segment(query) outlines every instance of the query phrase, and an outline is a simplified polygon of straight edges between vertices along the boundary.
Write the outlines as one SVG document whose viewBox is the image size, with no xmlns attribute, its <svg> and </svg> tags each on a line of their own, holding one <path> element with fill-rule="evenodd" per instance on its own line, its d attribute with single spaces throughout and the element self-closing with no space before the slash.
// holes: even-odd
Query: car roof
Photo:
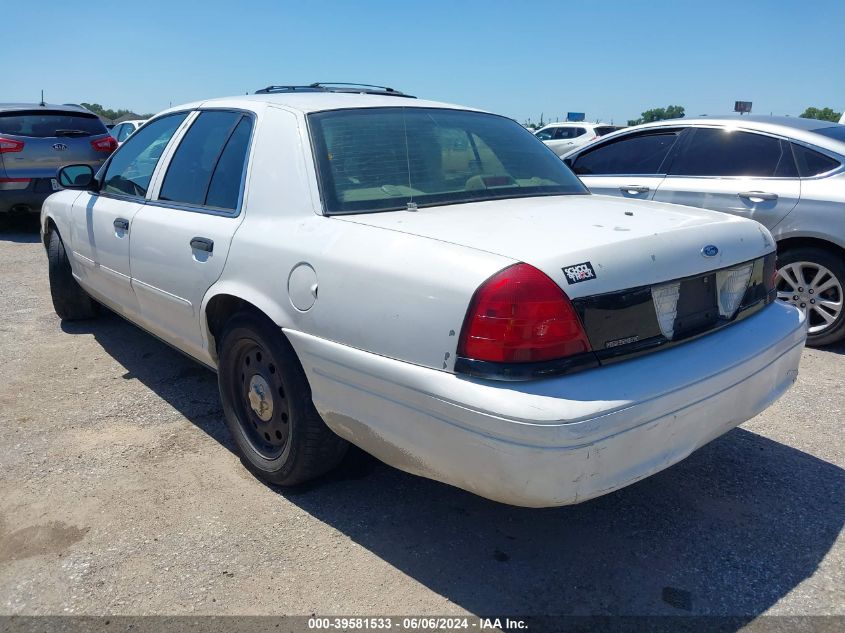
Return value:
<svg viewBox="0 0 845 633">
<path fill-rule="evenodd" d="M 63 111 L 71 113 L 82 113 L 96 116 L 95 114 L 83 107 L 71 104 L 52 104 L 30 103 L 0 103 L 0 112 L 25 111 L 37 110 L 54 111 Z"/>
<path fill-rule="evenodd" d="M 222 107 L 242 107 L 253 109 L 261 105 L 274 105 L 305 113 L 330 110 L 383 107 L 408 107 L 454 109 L 478 111 L 474 108 L 434 101 L 396 96 L 357 93 L 317 91 L 313 92 L 303 92 L 267 93 L 216 98 L 181 105 L 165 110 L 165 112 L 180 111 L 187 109 Z"/>
<path fill-rule="evenodd" d="M 834 122 L 796 117 L 755 115 L 740 115 L 703 116 L 666 120 L 639 125 L 634 128 L 625 128 L 626 133 L 633 129 L 644 129 L 664 127 L 687 126 L 701 126 L 716 125 L 732 127 L 737 129 L 752 130 L 770 133 L 828 148 L 841 154 L 845 153 L 845 142 L 840 141 L 817 133 L 817 130 L 840 125 Z"/>
</svg>

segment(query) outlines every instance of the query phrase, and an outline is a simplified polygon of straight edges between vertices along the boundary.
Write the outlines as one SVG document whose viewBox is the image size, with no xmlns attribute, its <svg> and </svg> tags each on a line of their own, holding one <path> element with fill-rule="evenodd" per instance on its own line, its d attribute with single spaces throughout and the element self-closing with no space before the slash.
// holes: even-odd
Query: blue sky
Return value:
<svg viewBox="0 0 845 633">
<path fill-rule="evenodd" d="M 746 0 L 591 2 L 499 2 L 494 0 L 310 2 L 226 0 L 124 2 L 0 0 L 5 43 L 0 49 L 3 101 L 36 101 L 42 87 L 49 102 L 97 102 L 107 107 L 153 112 L 182 102 L 252 91 L 267 84 L 341 80 L 389 85 L 423 97 L 475 106 L 522 120 L 561 117 L 568 111 L 586 111 L 588 118 L 623 123 L 648 108 L 676 104 L 685 106 L 688 115 L 730 111 L 735 100 L 752 100 L 755 113 L 800 114 L 807 105 L 845 110 L 845 0 L 807 2 Z"/>
</svg>

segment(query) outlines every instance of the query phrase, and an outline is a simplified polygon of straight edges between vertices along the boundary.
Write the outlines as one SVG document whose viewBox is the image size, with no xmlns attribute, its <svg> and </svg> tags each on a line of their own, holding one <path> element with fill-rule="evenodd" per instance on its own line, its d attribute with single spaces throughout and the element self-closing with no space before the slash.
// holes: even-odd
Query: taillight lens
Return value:
<svg viewBox="0 0 845 633">
<path fill-rule="evenodd" d="M 521 263 L 504 269 L 486 281 L 476 292 L 470 305 L 464 324 L 457 354 L 466 358 L 493 362 L 522 363 L 547 361 L 590 351 L 590 346 L 580 321 L 568 297 L 554 281 L 537 269 L 527 264 Z"/>
<path fill-rule="evenodd" d="M 118 147 L 118 143 L 116 139 L 111 136 L 91 141 L 91 145 L 94 150 L 99 151 L 112 153 Z"/>
<path fill-rule="evenodd" d="M 0 178 L 0 191 L 13 190 L 22 190 L 29 187 L 31 179 L 27 178 Z"/>
<path fill-rule="evenodd" d="M 23 150 L 25 144 L 21 141 L 0 137 L 0 153 L 4 153 L 19 152 Z"/>
</svg>

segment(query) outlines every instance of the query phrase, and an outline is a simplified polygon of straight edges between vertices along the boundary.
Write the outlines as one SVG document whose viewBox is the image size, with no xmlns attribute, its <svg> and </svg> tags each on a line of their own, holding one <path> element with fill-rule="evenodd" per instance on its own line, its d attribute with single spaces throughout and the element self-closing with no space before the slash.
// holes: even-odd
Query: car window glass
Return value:
<svg viewBox="0 0 845 633">
<path fill-rule="evenodd" d="M 583 153 L 573 162 L 573 170 L 580 175 L 610 175 L 614 174 L 641 175 L 666 173 L 660 169 L 678 136 L 678 131 L 668 131 L 630 136 L 604 144 Z"/>
<path fill-rule="evenodd" d="M 44 110 L 28 111 L 14 110 L 0 113 L 0 134 L 5 134 L 40 138 L 59 137 L 81 137 L 107 134 L 107 130 L 101 120 L 94 114 L 78 113 Z"/>
<path fill-rule="evenodd" d="M 207 206 L 233 210 L 237 208 L 238 204 L 252 125 L 250 117 L 243 116 L 225 146 L 213 174 L 205 203 Z"/>
<path fill-rule="evenodd" d="M 800 177 L 810 177 L 825 173 L 839 167 L 840 163 L 836 160 L 819 152 L 810 149 L 801 145 L 793 144 L 793 149 Z"/>
<path fill-rule="evenodd" d="M 116 151 L 108 165 L 103 179 L 102 192 L 141 197 L 145 196 L 154 170 L 166 146 L 178 127 L 186 117 L 188 113 L 179 113 L 163 117 L 151 123 L 130 138 Z"/>
<path fill-rule="evenodd" d="M 754 133 L 721 129 L 698 128 L 692 131 L 692 135 L 685 148 L 673 162 L 670 174 L 688 176 L 747 177 L 788 177 L 797 175 L 793 159 L 787 143 L 782 143 L 779 139 Z"/>
<path fill-rule="evenodd" d="M 383 107 L 327 111 L 308 115 L 325 207 L 329 213 L 347 213 L 404 209 L 409 205 L 424 206 L 543 195 L 586 194 L 586 190 L 559 159 L 515 122 L 505 118 L 477 112 L 431 108 L 403 107 Z"/>
<path fill-rule="evenodd" d="M 114 137 L 115 139 L 120 140 L 121 129 L 122 130 L 124 126 L 124 124 L 120 124 L 112 127 L 110 131 L 109 130 L 110 135 Z"/>
<path fill-rule="evenodd" d="M 553 137 L 553 130 L 543 130 L 545 131 L 536 132 L 535 135 L 541 140 L 551 140 Z"/>
<path fill-rule="evenodd" d="M 117 135 L 117 140 L 121 142 L 125 141 L 131 134 L 134 130 L 134 126 L 130 124 L 123 124 L 122 128 L 118 136 Z"/>
<path fill-rule="evenodd" d="M 194 205 L 204 205 L 213 173 L 224 147 L 242 116 L 240 113 L 225 111 L 204 111 L 196 118 L 178 146 L 168 167 L 158 199 Z"/>
<path fill-rule="evenodd" d="M 602 136 L 614 131 L 621 129 L 620 127 L 616 126 L 601 126 L 595 128 L 595 132 L 597 136 Z"/>
</svg>

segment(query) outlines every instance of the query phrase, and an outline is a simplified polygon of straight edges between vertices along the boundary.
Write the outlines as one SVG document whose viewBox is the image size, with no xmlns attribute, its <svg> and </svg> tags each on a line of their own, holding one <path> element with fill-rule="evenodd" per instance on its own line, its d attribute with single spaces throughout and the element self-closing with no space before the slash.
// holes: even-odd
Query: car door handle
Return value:
<svg viewBox="0 0 845 633">
<path fill-rule="evenodd" d="M 778 195 L 774 193 L 771 193 L 759 191 L 747 191 L 745 192 L 741 192 L 737 194 L 739 198 L 748 199 L 754 201 L 754 200 L 773 201 L 778 199 Z"/>
<path fill-rule="evenodd" d="M 214 244 L 213 240 L 207 238 L 201 237 L 195 237 L 190 240 L 190 245 L 192 249 L 198 250 L 210 253 L 213 251 Z"/>
<path fill-rule="evenodd" d="M 634 185 L 629 185 L 627 186 L 622 186 L 618 189 L 624 193 L 635 194 L 647 193 L 651 190 L 648 186 Z"/>
<path fill-rule="evenodd" d="M 113 220 L 113 225 L 116 230 L 129 231 L 129 220 L 122 218 L 117 218 Z"/>
</svg>

